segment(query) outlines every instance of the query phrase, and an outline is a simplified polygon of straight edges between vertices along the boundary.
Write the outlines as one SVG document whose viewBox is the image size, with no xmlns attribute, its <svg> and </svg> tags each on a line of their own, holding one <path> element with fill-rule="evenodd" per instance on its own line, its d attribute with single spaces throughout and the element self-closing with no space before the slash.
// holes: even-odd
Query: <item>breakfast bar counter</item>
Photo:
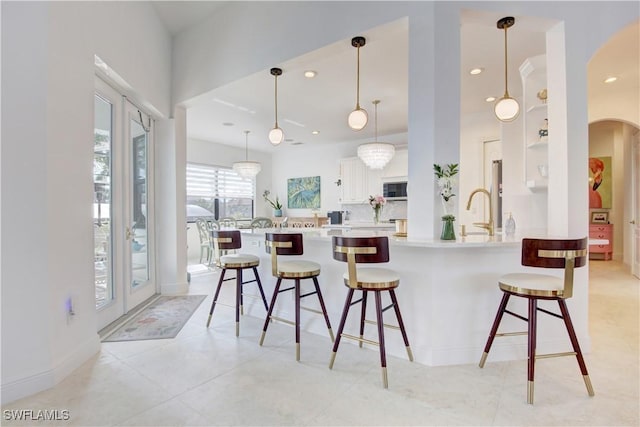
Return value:
<svg viewBox="0 0 640 427">
<path fill-rule="evenodd" d="M 259 256 L 261 261 L 259 269 L 267 298 L 273 291 L 275 280 L 271 275 L 270 258 L 264 246 L 265 232 L 302 232 L 304 236 L 304 258 L 321 264 L 319 280 L 332 326 L 336 331 L 347 291 L 342 277 L 346 269 L 345 264 L 332 258 L 332 236 L 338 234 L 346 236 L 389 236 L 390 262 L 386 265 L 400 274 L 400 286 L 396 292 L 416 363 L 432 366 L 478 363 L 502 294 L 498 287 L 498 278 L 505 273 L 532 271 L 520 264 L 521 238 L 480 235 L 460 237 L 454 241 L 442 241 L 438 239 L 415 239 L 395 236 L 392 231 L 368 230 L 301 229 L 259 229 L 242 231 L 242 251 Z M 587 272 L 584 268 L 576 270 L 576 286 L 573 297 L 569 302 L 574 323 L 583 351 L 589 352 L 590 344 L 587 329 Z M 538 348 L 540 352 L 562 352 L 570 348 L 563 326 L 553 320 L 539 319 Z M 497 339 L 492 348 L 490 361 L 527 359 L 527 343 L 524 335 Z M 387 353 L 405 359 L 406 353 L 400 333 L 391 329 L 385 336 Z M 326 327 L 322 317 L 303 313 L 303 329 L 326 338 Z M 501 330 L 510 332 L 526 330 L 526 323 L 506 315 Z M 245 300 L 245 314 L 265 318 L 264 307 L 252 300 Z M 293 302 L 283 300 L 276 309 L 278 317 L 292 318 Z M 512 301 L 509 306 L 513 311 L 527 315 L 527 309 L 524 301 Z M 352 314 L 347 321 L 345 332 L 358 330 L 358 316 Z M 365 329 L 365 336 L 377 340 L 374 324 Z M 540 307 L 556 311 L 557 305 L 546 305 L 542 301 Z M 548 270 L 543 274 L 560 275 L 562 271 Z M 394 323 L 393 315 L 385 317 L 385 323 Z M 332 349 L 327 343 L 327 361 Z"/>
</svg>

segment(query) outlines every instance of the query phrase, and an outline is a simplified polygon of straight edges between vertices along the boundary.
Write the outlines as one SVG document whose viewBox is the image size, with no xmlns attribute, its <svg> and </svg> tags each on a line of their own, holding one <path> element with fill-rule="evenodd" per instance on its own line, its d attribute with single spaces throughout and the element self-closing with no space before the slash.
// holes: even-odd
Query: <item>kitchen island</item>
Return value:
<svg viewBox="0 0 640 427">
<path fill-rule="evenodd" d="M 304 232 L 304 258 L 320 263 L 322 269 L 319 280 L 332 326 L 336 331 L 347 292 L 342 276 L 346 270 L 346 264 L 332 259 L 332 235 L 341 234 L 347 236 L 388 236 L 390 244 L 390 262 L 383 266 L 396 270 L 400 276 L 400 286 L 396 292 L 416 362 L 430 366 L 477 363 L 480 358 L 502 294 L 498 287 L 498 278 L 505 273 L 532 271 L 520 265 L 521 238 L 505 238 L 501 236 L 473 235 L 459 238 L 455 241 L 443 241 L 436 239 L 415 239 L 395 236 L 393 231 L 366 230 L 316 229 L 294 230 L 243 230 L 243 251 L 259 256 L 262 261 L 259 268 L 267 298 L 273 291 L 275 280 L 271 275 L 270 259 L 264 248 L 265 232 Z M 577 269 L 574 296 L 568 303 L 583 352 L 589 352 L 590 343 L 587 331 L 587 309 L 586 268 Z M 562 352 L 571 348 L 561 321 L 541 315 L 538 320 L 538 352 Z M 488 361 L 527 359 L 527 343 L 524 335 L 496 339 Z M 400 333 L 389 329 L 385 334 L 387 353 L 405 359 L 406 353 Z M 303 312 L 303 330 L 326 337 L 326 329 L 322 317 Z M 526 331 L 526 322 L 505 315 L 500 331 Z M 281 298 L 274 314 L 279 317 L 293 318 L 293 299 Z M 245 313 L 264 319 L 264 308 L 256 302 L 245 300 Z M 515 312 L 527 314 L 526 301 L 516 297 L 508 306 Z M 359 316 L 350 313 L 345 329 L 346 333 L 357 331 Z M 365 336 L 377 341 L 374 324 L 365 328 Z M 540 307 L 557 311 L 557 304 L 542 302 Z M 547 270 L 543 273 L 561 276 L 562 270 Z M 387 314 L 384 322 L 393 324 L 395 320 L 393 315 Z M 311 298 L 305 303 L 316 310 L 316 302 Z M 327 361 L 332 349 L 327 345 Z M 374 319 L 370 313 L 366 319 Z"/>
</svg>

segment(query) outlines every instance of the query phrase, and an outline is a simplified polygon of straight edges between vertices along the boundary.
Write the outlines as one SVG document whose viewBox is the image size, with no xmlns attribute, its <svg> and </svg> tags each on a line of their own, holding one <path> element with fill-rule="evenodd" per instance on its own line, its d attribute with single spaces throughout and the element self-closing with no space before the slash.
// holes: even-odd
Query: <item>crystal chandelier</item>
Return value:
<svg viewBox="0 0 640 427">
<path fill-rule="evenodd" d="M 377 141 L 377 107 L 380 102 L 379 100 L 374 100 L 373 103 L 375 107 L 375 142 L 371 143 L 362 144 L 358 147 L 357 152 L 358 157 L 371 169 L 383 169 L 386 165 L 393 157 L 395 153 L 395 147 L 393 144 Z"/>
<path fill-rule="evenodd" d="M 258 162 L 248 160 L 248 135 L 250 132 L 249 130 L 245 130 L 245 152 L 246 154 L 245 161 L 235 162 L 232 167 L 235 172 L 242 177 L 249 178 L 254 178 L 261 170 L 261 164 Z"/>
</svg>

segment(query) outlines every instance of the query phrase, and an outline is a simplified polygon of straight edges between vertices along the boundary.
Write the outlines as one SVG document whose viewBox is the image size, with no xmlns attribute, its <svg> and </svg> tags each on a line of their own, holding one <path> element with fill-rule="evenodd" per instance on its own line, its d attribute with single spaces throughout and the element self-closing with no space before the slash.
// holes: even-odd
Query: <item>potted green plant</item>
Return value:
<svg viewBox="0 0 640 427">
<path fill-rule="evenodd" d="M 274 216 L 277 217 L 281 217 L 282 215 L 282 205 L 277 195 L 274 200 L 273 200 L 269 198 L 270 192 L 268 189 L 263 192 L 263 196 L 264 200 L 270 204 L 274 210 Z"/>
</svg>

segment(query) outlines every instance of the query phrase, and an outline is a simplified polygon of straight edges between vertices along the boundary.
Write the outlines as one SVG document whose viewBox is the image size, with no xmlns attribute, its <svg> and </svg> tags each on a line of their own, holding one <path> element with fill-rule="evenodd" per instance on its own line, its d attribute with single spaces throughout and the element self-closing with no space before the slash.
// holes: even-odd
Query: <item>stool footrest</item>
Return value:
<svg viewBox="0 0 640 427">
<path fill-rule="evenodd" d="M 400 330 L 400 328 L 399 326 L 383 323 L 383 327 L 385 327 L 391 329 Z M 365 319 L 365 323 L 377 325 L 377 322 Z"/>
<path fill-rule="evenodd" d="M 291 325 L 295 326 L 295 322 L 291 321 L 287 319 L 281 318 L 274 316 L 270 316 L 270 319 Z"/>
<path fill-rule="evenodd" d="M 559 353 L 551 353 L 547 354 L 535 355 L 535 359 L 542 359 L 558 357 L 570 356 L 574 356 L 578 353 L 574 352 L 561 352 Z"/>
<path fill-rule="evenodd" d="M 369 344 L 379 346 L 379 343 L 375 341 L 363 338 L 358 337 L 348 334 L 342 333 L 340 336 L 343 338 L 354 340 L 359 342 L 363 342 Z"/>
<path fill-rule="evenodd" d="M 537 308 L 537 310 L 545 313 L 554 317 L 561 319 L 564 317 L 556 313 L 549 311 L 545 309 L 539 308 Z"/>
<path fill-rule="evenodd" d="M 314 309 L 308 307 L 300 306 L 300 309 L 304 310 L 318 314 L 321 314 L 322 316 L 323 312 L 322 311 Z"/>
<path fill-rule="evenodd" d="M 283 289 L 278 291 L 278 294 L 281 293 L 288 291 L 293 290 L 296 288 L 294 287 L 288 287 L 290 288 Z"/>
<path fill-rule="evenodd" d="M 305 298 L 305 297 L 317 294 L 317 292 L 315 291 L 310 292 L 305 294 L 300 295 L 300 298 Z"/>
<path fill-rule="evenodd" d="M 500 333 L 496 333 L 495 335 L 496 337 L 515 336 L 527 335 L 529 333 L 526 331 L 522 331 L 524 332 L 514 332 Z"/>
</svg>

